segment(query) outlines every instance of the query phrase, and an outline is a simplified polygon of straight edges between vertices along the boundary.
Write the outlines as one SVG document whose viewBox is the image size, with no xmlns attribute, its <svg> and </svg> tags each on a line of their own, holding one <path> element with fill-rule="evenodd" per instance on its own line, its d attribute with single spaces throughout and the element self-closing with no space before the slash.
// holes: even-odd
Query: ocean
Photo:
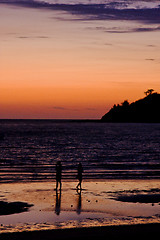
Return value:
<svg viewBox="0 0 160 240">
<path fill-rule="evenodd" d="M 83 175 L 83 180 L 126 179 L 160 179 L 160 124 L 130 123 L 104 123 L 93 121 L 47 120 L 0 120 L 0 183 L 13 182 L 53 181 L 55 181 L 55 166 L 57 161 L 61 161 L 63 169 L 62 174 L 63 181 L 76 179 L 78 162 L 81 162 L 84 170 Z"/>
</svg>

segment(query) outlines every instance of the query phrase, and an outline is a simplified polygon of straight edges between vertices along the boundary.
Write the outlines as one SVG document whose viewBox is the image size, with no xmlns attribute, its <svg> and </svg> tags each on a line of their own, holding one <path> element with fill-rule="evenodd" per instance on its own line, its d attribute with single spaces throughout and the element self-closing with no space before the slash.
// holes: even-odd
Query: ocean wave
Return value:
<svg viewBox="0 0 160 240">
<path fill-rule="evenodd" d="M 88 123 L 57 122 L 51 121 L 52 122 L 43 121 L 39 122 L 35 121 L 13 121 L 0 123 L 0 131 L 5 136 L 0 142 L 0 183 L 5 182 L 45 181 L 55 180 L 56 168 L 56 162 L 61 161 L 63 167 L 62 174 L 63 180 L 76 180 L 78 162 L 81 162 L 84 170 L 83 177 L 88 180 L 100 179 L 160 179 L 160 165 L 159 161 L 160 155 L 160 137 L 159 132 L 160 128 L 160 124 L 110 124 Z"/>
</svg>

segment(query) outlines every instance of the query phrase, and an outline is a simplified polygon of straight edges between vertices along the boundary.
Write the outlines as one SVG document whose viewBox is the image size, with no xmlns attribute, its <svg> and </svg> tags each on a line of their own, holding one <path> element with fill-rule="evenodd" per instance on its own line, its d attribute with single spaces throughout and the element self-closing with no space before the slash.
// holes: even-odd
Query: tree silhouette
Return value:
<svg viewBox="0 0 160 240">
<path fill-rule="evenodd" d="M 143 92 L 147 95 L 145 96 L 151 95 L 154 91 L 154 89 L 149 89 L 145 92 Z"/>
<path fill-rule="evenodd" d="M 123 107 L 128 107 L 129 105 L 129 104 L 128 100 L 125 100 L 122 104 Z"/>
</svg>

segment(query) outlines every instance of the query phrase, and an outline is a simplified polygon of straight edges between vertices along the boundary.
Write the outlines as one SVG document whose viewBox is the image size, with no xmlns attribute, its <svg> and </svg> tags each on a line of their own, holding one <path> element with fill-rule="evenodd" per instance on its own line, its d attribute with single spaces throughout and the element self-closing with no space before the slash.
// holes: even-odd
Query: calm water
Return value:
<svg viewBox="0 0 160 240">
<path fill-rule="evenodd" d="M 43 181 L 55 179 L 55 165 L 58 160 L 62 161 L 63 169 L 63 179 L 75 179 L 77 164 L 82 161 L 84 169 L 84 179 L 156 179 L 160 178 L 160 124 L 128 124 L 88 122 L 54 121 L 15 121 L 5 121 L 0 121 L 0 182 L 29 181 Z"/>
</svg>

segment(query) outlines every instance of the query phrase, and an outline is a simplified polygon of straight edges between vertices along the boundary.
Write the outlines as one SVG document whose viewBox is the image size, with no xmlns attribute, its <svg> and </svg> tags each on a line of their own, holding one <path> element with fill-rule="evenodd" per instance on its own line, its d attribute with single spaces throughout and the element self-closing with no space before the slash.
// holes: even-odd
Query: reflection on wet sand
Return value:
<svg viewBox="0 0 160 240">
<path fill-rule="evenodd" d="M 57 215 L 60 215 L 61 207 L 61 188 L 58 190 L 56 187 L 56 199 L 55 212 Z"/>
<path fill-rule="evenodd" d="M 62 193 L 60 188 L 59 191 L 56 187 L 56 198 L 55 211 L 56 215 L 60 215 L 61 209 L 61 199 Z M 81 214 L 82 206 L 82 190 L 80 189 L 75 190 L 77 191 L 77 197 L 78 195 L 77 201 L 77 205 L 76 212 L 79 216 Z"/>
<path fill-rule="evenodd" d="M 82 204 L 82 200 L 81 191 L 82 193 L 81 189 L 79 190 L 77 189 L 78 196 L 77 201 L 77 207 L 76 211 L 78 215 L 81 214 Z"/>
</svg>

